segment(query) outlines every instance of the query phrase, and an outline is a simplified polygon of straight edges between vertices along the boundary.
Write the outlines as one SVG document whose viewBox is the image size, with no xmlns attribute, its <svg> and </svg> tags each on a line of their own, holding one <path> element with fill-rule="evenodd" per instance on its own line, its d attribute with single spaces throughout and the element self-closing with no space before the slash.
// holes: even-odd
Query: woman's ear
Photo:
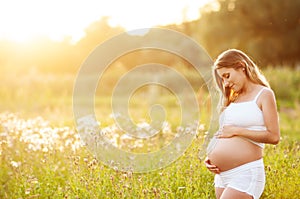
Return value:
<svg viewBox="0 0 300 199">
<path fill-rule="evenodd" d="M 247 67 L 246 69 L 247 65 L 245 62 L 246 61 L 240 61 L 239 63 L 243 72 L 247 74 Z"/>
</svg>

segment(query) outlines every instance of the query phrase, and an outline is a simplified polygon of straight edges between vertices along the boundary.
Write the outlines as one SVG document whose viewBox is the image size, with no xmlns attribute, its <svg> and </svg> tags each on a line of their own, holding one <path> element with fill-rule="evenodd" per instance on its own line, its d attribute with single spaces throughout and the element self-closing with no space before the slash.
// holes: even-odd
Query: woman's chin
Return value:
<svg viewBox="0 0 300 199">
<path fill-rule="evenodd" d="M 237 87 L 238 86 L 233 86 L 231 89 L 236 93 L 238 93 L 242 90 Z"/>
<path fill-rule="evenodd" d="M 232 85 L 231 90 L 236 93 L 237 91 L 236 87 L 234 85 L 233 87 Z"/>
</svg>

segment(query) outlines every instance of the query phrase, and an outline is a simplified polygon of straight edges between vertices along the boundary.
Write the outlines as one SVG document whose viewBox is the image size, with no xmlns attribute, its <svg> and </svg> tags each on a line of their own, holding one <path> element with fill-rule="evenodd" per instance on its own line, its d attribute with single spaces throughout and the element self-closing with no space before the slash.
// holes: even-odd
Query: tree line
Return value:
<svg viewBox="0 0 300 199">
<path fill-rule="evenodd" d="M 269 65 L 276 66 L 284 66 L 295 67 L 300 61 L 300 2 L 299 0 L 219 0 L 219 10 L 215 12 L 211 12 L 203 13 L 200 19 L 190 23 L 183 24 L 183 30 L 187 30 L 186 34 L 196 38 L 199 43 L 202 44 L 212 57 L 216 56 L 221 52 L 229 48 L 238 48 L 247 52 L 253 57 L 264 67 Z"/>
<path fill-rule="evenodd" d="M 231 48 L 237 48 L 246 52 L 262 67 L 270 66 L 283 67 L 299 67 L 300 61 L 300 0 L 218 0 L 219 6 L 218 11 L 205 9 L 200 10 L 201 16 L 199 19 L 177 25 L 173 24 L 165 27 L 179 31 L 191 37 L 206 49 L 209 55 L 214 59 L 221 51 Z M 35 69 L 46 72 L 77 72 L 81 64 L 92 50 L 102 42 L 125 31 L 122 27 L 110 27 L 108 21 L 109 17 L 104 17 L 99 20 L 91 24 L 85 31 L 86 35 L 79 41 L 75 44 L 71 44 L 69 37 L 60 42 L 55 42 L 46 37 L 42 38 L 37 38 L 28 46 L 7 41 L 0 41 L 0 65 L 2 71 L 22 71 L 30 69 Z M 150 54 L 152 60 L 166 64 L 175 64 L 183 61 L 167 53 L 156 52 L 137 52 L 120 59 L 123 65 L 130 67 L 134 65 L 149 61 Z"/>
</svg>

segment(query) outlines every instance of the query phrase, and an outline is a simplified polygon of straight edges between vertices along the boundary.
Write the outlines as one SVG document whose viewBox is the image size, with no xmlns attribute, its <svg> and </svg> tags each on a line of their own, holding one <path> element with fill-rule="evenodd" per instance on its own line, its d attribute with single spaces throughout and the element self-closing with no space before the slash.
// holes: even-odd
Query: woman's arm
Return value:
<svg viewBox="0 0 300 199">
<path fill-rule="evenodd" d="M 271 90 L 265 90 L 261 95 L 258 100 L 257 102 L 263 113 L 264 120 L 266 128 L 266 131 L 258 131 L 250 130 L 240 127 L 230 125 L 226 126 L 223 127 L 222 132 L 221 134 L 216 137 L 220 138 L 228 138 L 234 136 L 239 136 L 247 138 L 257 142 L 272 144 L 276 144 L 278 143 L 280 139 L 279 120 L 277 110 L 276 102 L 274 94 Z"/>
</svg>

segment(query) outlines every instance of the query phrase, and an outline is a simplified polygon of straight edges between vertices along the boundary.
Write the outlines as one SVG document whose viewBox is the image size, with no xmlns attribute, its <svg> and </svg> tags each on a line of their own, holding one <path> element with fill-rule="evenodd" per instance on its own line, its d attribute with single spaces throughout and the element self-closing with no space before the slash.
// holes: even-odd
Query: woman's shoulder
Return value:
<svg viewBox="0 0 300 199">
<path fill-rule="evenodd" d="M 272 88 L 265 86 L 261 85 L 257 85 L 256 87 L 257 93 L 263 94 L 264 93 L 274 94 L 274 90 L 273 92 Z"/>
<path fill-rule="evenodd" d="M 272 88 L 264 86 L 262 86 L 262 95 L 264 93 L 266 95 L 274 95 L 274 90 L 273 92 Z"/>
<path fill-rule="evenodd" d="M 262 86 L 262 88 L 260 96 L 259 95 L 258 101 L 263 102 L 275 101 L 275 95 L 273 90 L 271 90 L 273 89 L 268 87 Z"/>
</svg>

